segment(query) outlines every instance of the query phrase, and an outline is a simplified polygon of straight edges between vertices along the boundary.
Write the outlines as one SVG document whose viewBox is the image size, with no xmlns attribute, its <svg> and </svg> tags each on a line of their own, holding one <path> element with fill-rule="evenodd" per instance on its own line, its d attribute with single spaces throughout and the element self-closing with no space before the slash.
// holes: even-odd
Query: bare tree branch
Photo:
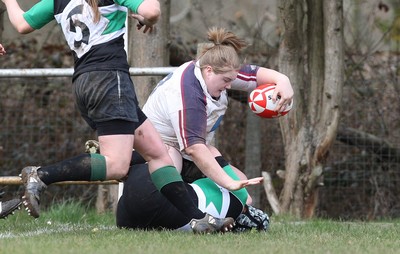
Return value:
<svg viewBox="0 0 400 254">
<path fill-rule="evenodd" d="M 264 183 L 263 181 L 265 191 L 270 205 L 274 213 L 278 215 L 279 214 L 281 210 L 279 201 L 277 197 L 276 192 L 272 184 L 271 178 L 269 173 L 263 170 L 262 175 L 264 178 Z"/>
<path fill-rule="evenodd" d="M 336 139 L 346 144 L 356 146 L 362 149 L 364 149 L 376 154 L 378 154 L 380 159 L 400 163 L 400 149 L 398 149 L 382 138 L 380 138 L 372 134 L 368 133 L 348 127 L 339 128 Z"/>
</svg>

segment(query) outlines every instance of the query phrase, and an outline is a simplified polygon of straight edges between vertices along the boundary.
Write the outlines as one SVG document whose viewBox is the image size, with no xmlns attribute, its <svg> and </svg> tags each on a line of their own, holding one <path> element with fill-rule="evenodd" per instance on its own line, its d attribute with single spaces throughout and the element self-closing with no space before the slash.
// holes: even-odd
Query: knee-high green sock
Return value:
<svg viewBox="0 0 400 254">
<path fill-rule="evenodd" d="M 155 171 L 151 174 L 151 178 L 154 184 L 159 191 L 179 210 L 185 215 L 189 218 L 199 219 L 204 217 L 204 213 L 200 211 L 194 201 L 190 196 L 180 175 L 174 166 L 167 166 L 159 169 Z"/>
<path fill-rule="evenodd" d="M 232 168 L 229 164 L 222 156 L 217 156 L 219 157 L 215 157 L 215 158 L 219 164 L 230 177 L 235 180 L 240 180 L 240 179 Z M 230 191 L 245 205 L 248 197 L 248 193 L 245 187 L 241 189 L 234 191 Z"/>
<path fill-rule="evenodd" d="M 83 154 L 78 156 L 71 158 L 49 166 L 44 166 L 38 169 L 38 174 L 41 180 L 47 185 L 57 182 L 66 181 L 87 181 L 106 180 L 106 164 L 104 156 L 97 154 Z"/>
</svg>

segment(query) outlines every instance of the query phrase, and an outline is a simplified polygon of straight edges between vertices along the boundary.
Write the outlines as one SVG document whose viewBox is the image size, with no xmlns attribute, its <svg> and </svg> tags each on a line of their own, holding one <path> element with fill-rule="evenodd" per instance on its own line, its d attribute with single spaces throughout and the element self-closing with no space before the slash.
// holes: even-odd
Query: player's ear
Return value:
<svg viewBox="0 0 400 254">
<path fill-rule="evenodd" d="M 203 76 L 206 80 L 207 79 L 213 75 L 213 68 L 209 65 L 208 65 L 204 67 L 203 70 Z"/>
</svg>

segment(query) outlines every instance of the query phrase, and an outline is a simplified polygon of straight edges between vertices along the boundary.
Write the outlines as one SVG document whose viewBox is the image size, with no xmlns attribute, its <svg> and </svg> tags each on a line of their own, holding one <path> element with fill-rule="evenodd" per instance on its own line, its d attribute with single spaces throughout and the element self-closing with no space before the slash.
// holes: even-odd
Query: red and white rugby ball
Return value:
<svg viewBox="0 0 400 254">
<path fill-rule="evenodd" d="M 275 112 L 274 110 L 279 100 L 279 95 L 275 103 L 273 103 L 272 98 L 276 85 L 274 84 L 265 84 L 257 87 L 251 92 L 248 98 L 248 103 L 251 110 L 257 115 L 263 118 L 274 118 L 286 115 L 291 109 L 293 104 L 293 98 L 291 104 L 287 105 L 285 110 L 282 112 Z"/>
</svg>

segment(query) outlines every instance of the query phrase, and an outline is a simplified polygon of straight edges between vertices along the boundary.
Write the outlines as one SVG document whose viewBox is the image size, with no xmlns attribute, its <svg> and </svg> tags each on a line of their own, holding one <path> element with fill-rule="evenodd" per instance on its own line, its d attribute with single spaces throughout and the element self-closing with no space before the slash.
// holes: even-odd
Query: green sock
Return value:
<svg viewBox="0 0 400 254">
<path fill-rule="evenodd" d="M 158 169 L 151 174 L 151 178 L 154 184 L 157 188 L 159 190 L 160 190 L 166 185 L 173 182 L 182 182 L 182 178 L 180 174 L 178 172 L 175 167 L 171 166 L 167 166 Z"/>
<path fill-rule="evenodd" d="M 106 161 L 104 156 L 100 154 L 92 153 L 94 154 L 90 154 L 91 158 L 91 175 L 90 180 L 93 181 L 102 181 L 106 180 L 106 171 L 107 173 L 106 165 Z"/>
</svg>

